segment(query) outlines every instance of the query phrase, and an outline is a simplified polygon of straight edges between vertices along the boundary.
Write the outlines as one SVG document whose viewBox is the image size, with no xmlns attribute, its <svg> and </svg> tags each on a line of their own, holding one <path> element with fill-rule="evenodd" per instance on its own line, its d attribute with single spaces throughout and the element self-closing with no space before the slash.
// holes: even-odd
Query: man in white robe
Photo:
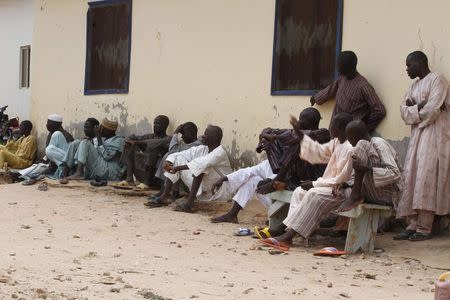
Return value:
<svg viewBox="0 0 450 300">
<path fill-rule="evenodd" d="M 190 149 L 169 155 L 166 160 L 164 168 L 166 171 L 165 176 L 169 181 L 166 182 L 165 189 L 160 201 L 166 204 L 168 196 L 173 184 L 180 180 L 189 188 L 189 196 L 182 202 L 175 206 L 175 211 L 191 212 L 196 198 L 200 200 L 225 200 L 228 196 L 227 192 L 212 194 L 212 185 L 220 178 L 227 175 L 232 171 L 227 153 L 221 144 L 223 133 L 220 127 L 210 125 L 206 129 L 202 139 L 203 145 L 190 148 Z"/>
<path fill-rule="evenodd" d="M 431 234 L 434 216 L 450 214 L 450 97 L 448 81 L 443 75 L 429 71 L 427 56 L 422 52 L 416 51 L 408 55 L 406 62 L 408 76 L 412 79 L 419 78 L 411 86 L 400 108 L 402 118 L 406 124 L 411 126 L 411 135 L 408 150 L 405 161 L 405 187 L 397 212 L 397 218 L 407 218 L 409 225 L 406 230 L 397 235 L 393 239 L 416 241 L 421 241 L 431 238 Z"/>
<path fill-rule="evenodd" d="M 320 221 L 328 216 L 331 211 L 342 203 L 344 198 L 344 191 L 337 188 L 341 186 L 351 178 L 353 168 L 351 155 L 352 153 L 352 145 L 346 140 L 345 128 L 353 119 L 352 115 L 345 113 L 340 113 L 335 116 L 331 129 L 332 140 L 326 144 L 321 144 L 302 134 L 301 130 L 295 127 L 296 120 L 290 120 L 301 140 L 300 153 L 300 158 L 305 160 L 313 164 L 328 164 L 326 169 L 322 177 L 312 182 L 306 182 L 300 185 L 294 192 L 292 196 L 288 216 L 283 222 L 285 226 L 269 233 L 276 238 L 262 241 L 270 243 L 290 243 L 295 235 L 298 234 L 307 239 L 320 223 Z"/>
</svg>

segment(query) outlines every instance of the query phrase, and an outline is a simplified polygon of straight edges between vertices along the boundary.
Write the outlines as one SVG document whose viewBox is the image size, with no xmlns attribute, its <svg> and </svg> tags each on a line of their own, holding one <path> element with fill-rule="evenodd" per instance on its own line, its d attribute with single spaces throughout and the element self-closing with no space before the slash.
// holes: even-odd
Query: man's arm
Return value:
<svg viewBox="0 0 450 300">
<path fill-rule="evenodd" d="M 371 132 L 376 129 L 379 124 L 384 118 L 386 114 L 385 108 L 383 104 L 380 100 L 374 89 L 371 85 L 367 85 L 362 88 L 362 94 L 364 98 L 367 102 L 369 106 L 370 110 L 368 115 L 365 119 L 365 122 L 370 133 Z"/>
<path fill-rule="evenodd" d="M 325 103 L 330 99 L 336 96 L 336 95 L 338 88 L 338 80 L 335 80 L 334 82 L 315 94 L 315 95 L 311 97 L 311 103 L 312 105 L 316 104 L 320 105 Z"/>
<path fill-rule="evenodd" d="M 449 91 L 448 82 L 444 76 L 440 75 L 433 80 L 431 85 L 430 92 L 428 99 L 421 100 L 424 102 L 419 103 L 419 113 L 420 119 L 423 123 L 418 126 L 421 128 L 425 127 L 435 122 L 439 115 L 446 99 Z M 420 109 L 421 105 L 423 109 Z"/>
</svg>

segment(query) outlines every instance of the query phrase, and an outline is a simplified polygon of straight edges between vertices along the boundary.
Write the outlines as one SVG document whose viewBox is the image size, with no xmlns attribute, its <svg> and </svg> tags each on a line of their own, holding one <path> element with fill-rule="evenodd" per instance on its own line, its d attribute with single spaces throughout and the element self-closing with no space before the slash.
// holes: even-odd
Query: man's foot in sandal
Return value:
<svg viewBox="0 0 450 300">
<path fill-rule="evenodd" d="M 417 232 L 413 230 L 405 230 L 401 232 L 393 237 L 394 240 L 407 240 Z"/>
<path fill-rule="evenodd" d="M 432 238 L 432 234 L 430 233 L 415 232 L 412 236 L 410 236 L 408 240 L 413 242 L 416 241 L 421 241 L 428 240 Z"/>
<path fill-rule="evenodd" d="M 171 202 L 167 199 L 163 199 L 160 197 L 156 197 L 158 198 L 148 199 L 148 201 L 143 205 L 149 208 L 154 208 L 168 206 Z"/>
<path fill-rule="evenodd" d="M 238 223 L 238 219 L 237 216 L 230 216 L 229 214 L 225 214 L 220 216 L 212 218 L 210 220 L 211 223 Z"/>
</svg>

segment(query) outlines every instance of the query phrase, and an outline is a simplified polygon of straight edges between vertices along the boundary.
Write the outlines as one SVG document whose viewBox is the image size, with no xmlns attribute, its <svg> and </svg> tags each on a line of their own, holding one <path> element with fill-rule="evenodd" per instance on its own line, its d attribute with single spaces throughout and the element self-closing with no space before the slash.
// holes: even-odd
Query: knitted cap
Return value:
<svg viewBox="0 0 450 300">
<path fill-rule="evenodd" d="M 104 118 L 101 123 L 101 126 L 104 128 L 108 129 L 112 131 L 116 131 L 118 127 L 118 123 L 117 121 L 113 121 L 109 120 L 106 118 Z"/>
<path fill-rule="evenodd" d="M 61 123 L 63 122 L 63 118 L 60 115 L 56 114 L 52 114 L 48 116 L 48 120 Z"/>
</svg>

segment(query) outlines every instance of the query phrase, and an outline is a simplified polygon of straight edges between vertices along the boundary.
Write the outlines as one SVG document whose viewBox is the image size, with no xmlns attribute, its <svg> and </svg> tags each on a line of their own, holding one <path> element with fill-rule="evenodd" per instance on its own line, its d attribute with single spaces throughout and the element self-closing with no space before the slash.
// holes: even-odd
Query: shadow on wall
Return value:
<svg viewBox="0 0 450 300">
<path fill-rule="evenodd" d="M 402 168 L 403 168 L 406 155 L 409 143 L 410 138 L 408 137 L 406 137 L 401 140 L 396 140 L 398 141 L 392 140 L 387 140 L 393 147 L 396 151 L 398 155 Z"/>
</svg>

